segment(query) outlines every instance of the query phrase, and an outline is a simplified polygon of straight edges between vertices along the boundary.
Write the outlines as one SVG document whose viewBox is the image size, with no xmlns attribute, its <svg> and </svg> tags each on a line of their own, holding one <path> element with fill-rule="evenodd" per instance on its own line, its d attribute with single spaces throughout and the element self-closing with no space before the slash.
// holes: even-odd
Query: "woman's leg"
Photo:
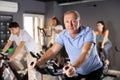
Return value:
<svg viewBox="0 0 120 80">
<path fill-rule="evenodd" d="M 105 44 L 103 50 L 104 56 L 105 54 L 105 65 L 109 65 L 109 60 L 108 56 L 109 52 L 108 53 L 109 49 L 113 46 L 112 45 L 110 41 L 106 43 Z"/>
</svg>

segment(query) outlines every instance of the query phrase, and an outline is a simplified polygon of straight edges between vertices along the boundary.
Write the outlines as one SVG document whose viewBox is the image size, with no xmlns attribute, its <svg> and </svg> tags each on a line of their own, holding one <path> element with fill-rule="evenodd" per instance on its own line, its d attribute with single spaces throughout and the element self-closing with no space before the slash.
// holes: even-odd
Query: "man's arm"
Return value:
<svg viewBox="0 0 120 80">
<path fill-rule="evenodd" d="M 79 57 L 72 66 L 76 68 L 75 69 L 79 68 L 88 58 L 90 54 L 92 47 L 93 49 L 94 44 L 90 42 L 86 42 L 88 43 L 85 43 L 82 49 L 81 55 Z"/>
<path fill-rule="evenodd" d="M 46 63 L 44 62 L 46 62 L 52 58 L 61 50 L 62 46 L 57 43 L 54 43 L 53 46 L 46 51 L 41 58 L 37 61 L 36 65 L 40 66 L 39 67 L 44 64 Z"/>
<path fill-rule="evenodd" d="M 16 55 L 20 52 L 23 47 L 25 43 L 26 42 L 22 41 L 20 43 L 16 48 L 14 53 L 10 58 L 11 61 L 13 61 Z"/>
<path fill-rule="evenodd" d="M 8 41 L 2 50 L 3 53 L 5 53 L 9 48 L 12 44 L 12 42 L 13 41 L 9 40 Z"/>
</svg>

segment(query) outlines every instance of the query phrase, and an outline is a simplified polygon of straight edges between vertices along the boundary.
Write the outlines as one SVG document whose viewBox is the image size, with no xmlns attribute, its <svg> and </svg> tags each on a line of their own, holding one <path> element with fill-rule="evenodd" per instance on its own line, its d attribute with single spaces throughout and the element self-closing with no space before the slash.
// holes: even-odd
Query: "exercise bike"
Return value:
<svg viewBox="0 0 120 80">
<path fill-rule="evenodd" d="M 66 53 L 64 48 L 62 48 L 60 52 L 59 51 L 60 55 L 56 55 L 58 56 L 46 62 L 45 66 L 42 68 L 37 67 L 39 66 L 35 66 L 35 69 L 39 72 L 44 75 L 45 74 L 52 75 L 50 76 L 54 76 L 58 79 L 55 80 L 65 80 L 64 75 L 66 74 L 62 72 L 64 71 L 62 69 L 64 64 L 71 62 L 70 61 L 70 59 L 68 57 L 67 53 Z M 42 56 L 44 52 L 52 46 L 52 44 L 49 45 L 49 47 L 47 47 L 46 42 L 46 37 L 50 37 L 53 35 L 47 35 L 44 29 L 45 28 L 40 28 L 38 25 L 38 29 L 40 38 L 39 37 L 40 41 L 39 39 L 41 47 L 40 54 L 38 52 L 37 55 L 34 55 L 31 51 L 30 53 L 32 56 L 33 57 L 37 59 L 38 59 Z M 68 68 L 67 66 L 66 70 Z M 42 78 L 41 80 L 43 80 Z"/>
<path fill-rule="evenodd" d="M 105 63 L 105 53 L 103 49 L 100 49 L 99 56 L 103 64 L 103 73 L 101 77 L 101 80 L 103 80 L 107 77 L 116 78 L 120 77 L 120 71 L 114 70 L 109 69 L 109 66 L 106 66 Z"/>
<path fill-rule="evenodd" d="M 48 35 L 44 29 L 45 28 L 40 28 L 38 25 L 37 30 L 38 28 L 38 34 L 39 42 L 41 46 L 41 52 L 45 52 L 48 48 L 46 43 L 47 41 L 47 37 L 51 37 L 51 35 Z"/>
<path fill-rule="evenodd" d="M 26 73 L 22 74 L 19 74 L 17 71 L 17 69 L 13 63 L 9 61 L 8 53 L 3 53 L 5 54 L 1 53 L 0 54 L 0 59 L 1 63 L 0 64 L 1 64 L 0 69 L 0 77 L 1 79 L 0 80 L 28 80 L 27 70 Z"/>
<path fill-rule="evenodd" d="M 65 74 L 64 72 L 63 74 L 63 69 L 56 63 L 55 59 L 52 59 L 46 62 L 44 67 L 41 68 L 36 65 L 34 68 L 37 69 L 35 70 L 42 74 L 47 74 L 52 76 L 56 76 L 58 78 L 55 80 L 65 80 L 64 76 Z M 31 52 L 29 53 L 33 56 L 31 57 L 37 58 L 37 60 L 41 57 L 38 52 L 35 56 L 34 53 Z M 65 62 L 66 64 L 69 63 L 70 59 L 69 58 L 65 58 Z M 69 67 L 66 67 L 67 70 Z M 32 62 L 31 65 L 33 64 Z"/>
</svg>

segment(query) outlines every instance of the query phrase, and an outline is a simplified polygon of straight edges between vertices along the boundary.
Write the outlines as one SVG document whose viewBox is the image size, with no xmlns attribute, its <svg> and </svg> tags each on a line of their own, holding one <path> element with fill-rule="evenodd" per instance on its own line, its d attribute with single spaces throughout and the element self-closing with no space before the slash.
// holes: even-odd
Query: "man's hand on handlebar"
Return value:
<svg viewBox="0 0 120 80">
<path fill-rule="evenodd" d="M 39 68 L 44 68 L 46 65 L 45 64 L 40 66 L 37 65 L 37 60 L 36 62 L 32 62 L 31 64 L 31 68 L 35 69 L 34 68 L 36 69 L 36 67 Z"/>
<path fill-rule="evenodd" d="M 76 71 L 75 67 L 74 67 L 71 65 L 67 65 L 63 67 L 63 71 L 68 77 L 72 77 L 76 76 Z"/>
<path fill-rule="evenodd" d="M 0 57 L 2 57 L 1 53 L 2 54 L 5 54 L 2 52 L 0 52 L 1 54 L 0 53 Z"/>
</svg>

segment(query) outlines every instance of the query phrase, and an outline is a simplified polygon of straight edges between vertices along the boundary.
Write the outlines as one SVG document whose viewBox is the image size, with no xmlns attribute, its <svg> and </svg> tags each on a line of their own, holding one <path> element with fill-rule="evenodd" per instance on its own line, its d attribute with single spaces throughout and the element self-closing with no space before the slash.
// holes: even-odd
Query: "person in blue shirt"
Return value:
<svg viewBox="0 0 120 80">
<path fill-rule="evenodd" d="M 66 75 L 66 77 L 65 75 L 66 80 L 80 80 L 81 78 L 85 78 L 87 80 L 100 80 L 101 75 L 102 73 L 102 69 L 103 65 L 98 55 L 96 47 L 96 37 L 93 30 L 89 27 L 82 26 L 81 24 L 81 20 L 80 15 L 77 11 L 72 10 L 70 11 L 66 11 L 68 12 L 64 13 L 64 21 L 65 29 L 59 34 L 55 40 L 55 42 L 52 47 L 47 50 L 44 54 L 36 63 L 39 67 L 42 67 L 43 64 L 50 59 L 56 55 L 62 48 L 63 47 L 65 47 L 66 51 L 67 52 L 70 59 L 70 61 L 69 68 L 67 70 L 65 69 L 67 65 L 63 67 L 63 70 Z M 77 72 L 78 76 L 75 76 Z"/>
</svg>

